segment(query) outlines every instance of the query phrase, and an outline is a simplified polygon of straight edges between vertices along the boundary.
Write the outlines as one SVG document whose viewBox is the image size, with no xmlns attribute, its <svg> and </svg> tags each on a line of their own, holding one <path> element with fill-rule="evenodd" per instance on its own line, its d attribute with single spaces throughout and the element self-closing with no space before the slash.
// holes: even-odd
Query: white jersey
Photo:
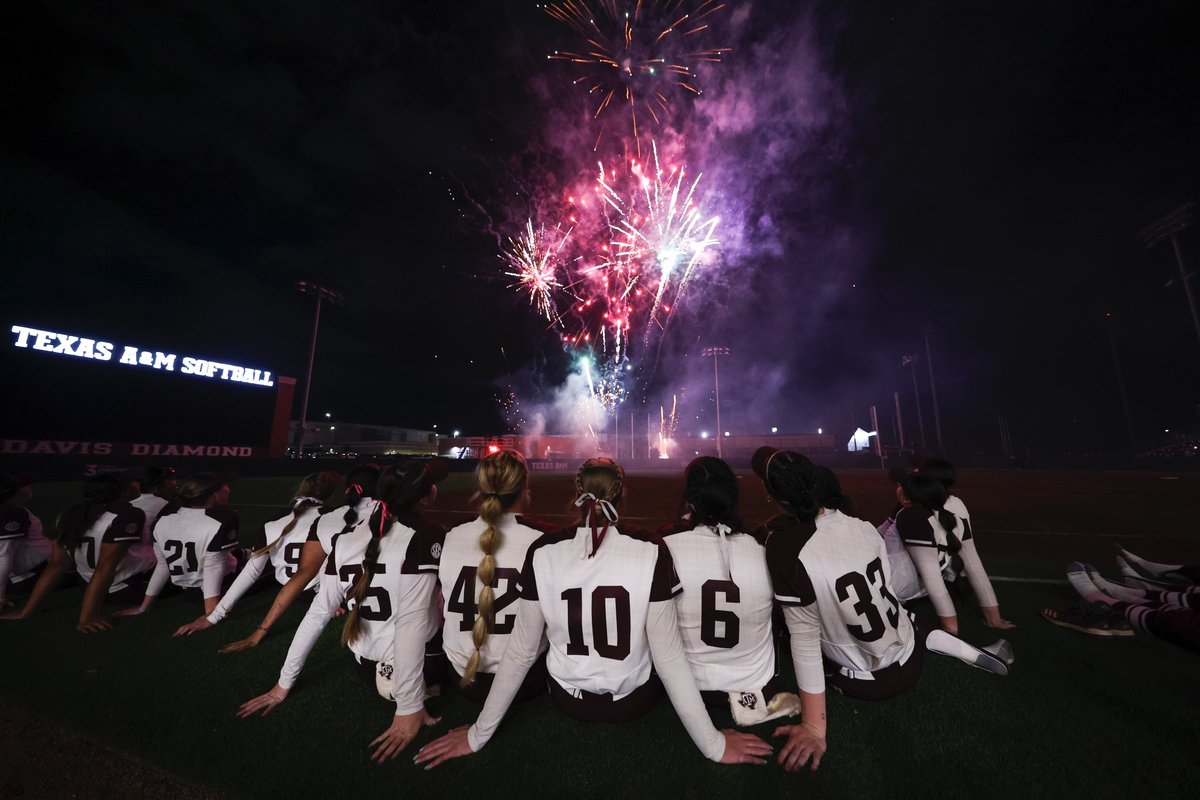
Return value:
<svg viewBox="0 0 1200 800">
<path fill-rule="evenodd" d="M 381 542 L 376 567 L 359 612 L 361 623 L 359 638 L 347 645 L 359 659 L 392 662 L 397 612 L 399 608 L 399 578 L 407 562 L 416 560 L 418 551 L 422 555 L 444 536 L 444 530 L 414 514 L 400 514 L 390 526 Z M 325 565 L 316 602 L 330 613 L 349 598 L 349 606 L 353 605 L 352 594 L 363 571 L 362 561 L 372 535 L 368 522 L 372 510 L 369 506 L 361 520 L 349 531 L 337 537 Z"/>
<path fill-rule="evenodd" d="M 166 500 L 151 493 L 143 493 L 129 502 L 131 505 L 142 510 L 145 515 L 145 522 L 141 542 L 148 545 L 152 543 L 152 532 L 156 521 L 167 504 Z"/>
<path fill-rule="evenodd" d="M 450 663 L 460 675 L 464 673 L 467 662 L 475 651 L 472 635 L 482 586 L 477 578 L 477 567 L 484 556 L 477 541 L 487 526 L 480 518 L 452 528 L 445 536 L 438 561 L 438 574 L 445 600 L 445 616 L 443 630 L 443 648 Z M 496 673 L 516 619 L 515 601 L 520 597 L 520 577 L 529 547 L 543 535 L 543 524 L 531 527 L 528 519 L 512 514 L 504 514 L 498 523 L 500 543 L 494 553 L 497 565 L 492 585 L 494 592 L 494 622 L 482 650 L 478 672 Z M 544 637 L 540 650 L 545 651 Z"/>
<path fill-rule="evenodd" d="M 293 511 L 277 519 L 264 523 L 265 543 L 271 544 L 279 540 L 270 551 L 269 558 L 277 581 L 282 587 L 297 571 L 300 563 L 302 550 L 312 527 L 320 517 L 320 506 L 310 505 L 304 508 L 297 517 Z M 319 574 L 306 588 L 315 588 L 319 581 Z M 292 528 L 284 535 L 284 531 L 290 524 Z M 294 518 L 295 524 L 291 525 Z"/>
<path fill-rule="evenodd" d="M 609 529 L 598 549 L 592 555 L 592 535 L 589 527 L 578 527 L 543 536 L 529 549 L 521 580 L 522 598 L 538 602 L 545 618 L 548 638 L 547 670 L 563 689 L 577 696 L 582 691 L 597 694 L 610 693 L 619 700 L 644 684 L 650 675 L 652 663 L 646 631 L 649 603 L 672 600 L 682 589 L 667 548 L 650 535 Z"/>
<path fill-rule="evenodd" d="M 45 537 L 40 519 L 21 506 L 0 503 L 0 541 L 17 542 L 22 551 L 41 556 L 40 560 L 46 560 L 52 549 L 52 543 Z"/>
<path fill-rule="evenodd" d="M 140 543 L 144 527 L 144 513 L 128 503 L 115 503 L 106 508 L 84 534 L 73 554 L 78 575 L 86 582 L 90 582 L 100 558 L 101 549 L 104 544 L 132 544 L 118 567 L 108 592 L 115 592 L 124 589 L 128 580 L 137 574 L 153 569 L 157 560 L 153 549 Z"/>
<path fill-rule="evenodd" d="M 726 531 L 725 541 L 712 526 L 699 527 L 667 534 L 664 538 L 683 588 L 676 601 L 682 639 L 698 688 L 702 691 L 739 692 L 761 690 L 771 679 L 776 671 L 772 627 L 773 594 L 764 548 L 750 535 Z"/>
<path fill-rule="evenodd" d="M 347 525 L 344 519 L 346 513 L 349 509 L 345 507 L 339 507 L 323 513 L 314 519 L 308 530 L 307 541 L 315 541 L 320 543 L 323 551 L 327 556 L 331 551 L 333 540 L 352 527 Z M 354 507 L 357 517 L 354 526 L 362 524 L 369 518 L 375 506 L 375 501 L 368 497 L 362 497 Z"/>
<path fill-rule="evenodd" d="M 224 573 L 228 574 L 235 569 L 236 562 L 231 550 L 237 545 L 238 521 L 236 512 L 227 508 L 182 508 L 160 517 L 153 531 L 154 549 L 160 562 L 166 565 L 171 582 L 183 588 L 197 588 L 203 586 L 204 566 L 208 554 L 224 553 L 223 563 Z"/>
<path fill-rule="evenodd" d="M 951 556 L 948 543 L 949 539 L 947 532 L 939 520 L 937 514 L 921 506 L 912 505 L 901 508 L 895 515 L 895 526 L 896 534 L 905 547 L 922 547 L 935 549 L 938 557 L 938 565 L 941 570 L 948 571 L 951 567 Z M 963 533 L 963 525 L 962 520 L 957 519 L 953 532 L 955 536 L 961 537 Z"/>
<path fill-rule="evenodd" d="M 891 590 L 889 561 L 883 540 L 869 523 L 825 508 L 814 521 L 805 522 L 789 516 L 779 516 L 768 522 L 767 559 L 777 602 L 813 609 L 819 620 L 822 652 L 829 660 L 855 671 L 872 672 L 908 659 L 917 643 L 910 617 Z"/>
</svg>

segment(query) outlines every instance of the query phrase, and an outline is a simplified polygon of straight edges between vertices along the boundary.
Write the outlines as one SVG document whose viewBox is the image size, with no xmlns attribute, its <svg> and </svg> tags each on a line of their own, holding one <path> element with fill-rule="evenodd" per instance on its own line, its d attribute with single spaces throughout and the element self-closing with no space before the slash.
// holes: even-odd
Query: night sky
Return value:
<svg viewBox="0 0 1200 800">
<path fill-rule="evenodd" d="M 1198 423 L 1200 349 L 1181 288 L 1163 286 L 1177 271 L 1169 243 L 1147 251 L 1138 230 L 1200 194 L 1200 10 L 1185 2 L 975 3 L 794 3 L 737 3 L 713 26 L 734 53 L 704 73 L 705 96 L 678 111 L 677 127 L 725 207 L 725 286 L 691 298 L 661 344 L 658 370 L 629 409 L 657 416 L 659 403 L 686 386 L 684 430 L 712 425 L 699 348 L 724 343 L 736 351 L 722 374 L 722 417 L 738 433 L 867 427 L 866 407 L 877 404 L 889 432 L 894 390 L 912 415 L 912 376 L 900 356 L 918 351 L 922 401 L 928 403 L 923 333 L 929 328 L 947 442 L 958 451 L 998 451 L 997 418 L 1005 415 L 1017 446 L 1108 451 L 1127 443 L 1110 346 L 1110 329 L 1124 370 L 1138 439 L 1148 444 Z M 344 293 L 346 306 L 324 309 L 309 416 L 488 434 L 505 428 L 495 397 L 513 386 L 528 410 L 564 376 L 570 359 L 501 275 L 496 237 L 513 233 L 576 141 L 594 140 L 583 96 L 545 55 L 571 38 L 532 2 L 169 3 L 26 2 L 5 27 L 10 66 L 0 172 L 4 285 L 0 321 L 209 356 L 303 378 L 313 303 L 290 288 L 296 279 L 316 280 Z M 2 364 L 27 398 L 62 387 L 39 382 L 36 357 L 15 360 L 9 336 Z M 119 397 L 124 376 L 109 366 L 79 363 L 80 380 Z M 1200 265 L 1200 232 L 1180 236 L 1185 259 Z M 0 436 L 24 434 L 10 402 Z M 181 412 L 181 434 L 203 424 Z"/>
</svg>

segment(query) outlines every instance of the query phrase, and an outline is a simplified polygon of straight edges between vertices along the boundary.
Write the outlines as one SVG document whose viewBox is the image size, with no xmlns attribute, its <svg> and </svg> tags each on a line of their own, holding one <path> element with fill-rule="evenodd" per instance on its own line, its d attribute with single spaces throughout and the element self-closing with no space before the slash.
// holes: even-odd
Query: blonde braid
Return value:
<svg viewBox="0 0 1200 800">
<path fill-rule="evenodd" d="M 497 565 L 494 553 L 502 543 L 502 534 L 498 526 L 503 514 L 521 499 L 527 479 L 527 470 L 523 457 L 514 450 L 501 450 L 480 461 L 476 474 L 478 487 L 484 498 L 480 506 L 480 518 L 486 526 L 477 543 L 484 555 L 478 566 L 476 575 L 481 587 L 478 603 L 478 611 L 472 629 L 472 641 L 475 648 L 465 667 L 461 685 L 466 686 L 474 682 L 481 660 L 481 652 L 494 624 L 494 607 L 495 595 L 493 586 Z"/>
</svg>

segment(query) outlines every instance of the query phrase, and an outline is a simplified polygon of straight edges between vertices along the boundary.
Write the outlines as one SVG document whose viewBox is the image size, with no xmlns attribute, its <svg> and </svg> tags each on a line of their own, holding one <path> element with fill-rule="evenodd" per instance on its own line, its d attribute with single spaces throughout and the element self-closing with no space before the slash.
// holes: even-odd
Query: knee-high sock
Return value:
<svg viewBox="0 0 1200 800">
<path fill-rule="evenodd" d="M 1167 641 L 1195 652 L 1200 652 L 1200 613 L 1191 609 L 1166 606 L 1162 607 L 1127 605 L 1124 609 L 1125 616 L 1135 630 Z"/>
</svg>

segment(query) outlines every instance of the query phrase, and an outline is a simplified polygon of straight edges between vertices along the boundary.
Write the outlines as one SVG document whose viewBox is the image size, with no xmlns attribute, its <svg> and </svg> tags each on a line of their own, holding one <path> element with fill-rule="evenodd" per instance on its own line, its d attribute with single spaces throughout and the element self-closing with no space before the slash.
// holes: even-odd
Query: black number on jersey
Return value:
<svg viewBox="0 0 1200 800">
<path fill-rule="evenodd" d="M 166 557 L 166 562 L 169 567 L 169 574 L 177 576 L 182 575 L 186 572 L 195 572 L 200 568 L 196 552 L 196 546 L 194 542 L 182 542 L 178 540 L 166 540 L 162 548 Z M 174 563 L 186 554 L 186 565 Z"/>
<path fill-rule="evenodd" d="M 381 575 L 386 574 L 386 564 L 381 563 L 376 566 L 372 578 L 372 585 L 368 585 L 359 608 L 359 614 L 361 619 L 372 621 L 386 621 L 392 614 L 392 607 L 389 594 L 386 587 L 373 585 L 376 578 Z M 349 591 L 354 592 L 363 574 L 363 568 L 361 564 L 345 564 L 339 571 L 339 577 L 342 583 L 350 585 Z M 375 600 L 374 606 L 368 604 L 371 599 Z"/>
<path fill-rule="evenodd" d="M 877 558 L 868 565 L 865 575 L 855 572 L 847 573 L 836 580 L 835 587 L 839 600 L 844 601 L 849 599 L 849 590 L 853 588 L 856 601 L 852 610 L 866 621 L 866 626 L 848 625 L 847 629 L 855 638 L 865 642 L 873 642 L 881 638 L 886 630 L 884 620 L 875 601 L 875 594 L 871 588 L 877 585 L 879 596 L 891 606 L 885 612 L 888 624 L 895 630 L 899 620 L 899 603 L 888 589 L 884 581 L 881 559 Z"/>
<path fill-rule="evenodd" d="M 95 541 L 89 537 L 82 538 L 81 544 L 84 548 L 84 553 L 85 561 L 89 568 L 96 569 L 96 554 Z"/>
<path fill-rule="evenodd" d="M 621 586 L 599 586 L 592 591 L 591 604 L 593 644 L 598 655 L 609 660 L 623 660 L 629 656 L 631 649 L 631 617 L 630 596 L 628 590 Z M 560 597 L 567 602 L 569 640 L 566 654 L 588 656 L 590 651 L 584 639 L 582 618 L 583 610 L 582 588 L 563 590 Z M 609 642 L 608 600 L 613 601 L 616 619 L 616 643 Z"/>
<path fill-rule="evenodd" d="M 304 544 L 303 542 L 294 542 L 284 546 L 283 557 L 285 564 L 285 573 L 288 578 L 292 577 L 297 573 L 301 558 L 301 554 Z"/>
<path fill-rule="evenodd" d="M 700 639 L 710 647 L 729 649 L 736 647 L 740 639 L 740 619 L 734 610 L 718 610 L 717 605 L 718 594 L 723 594 L 727 603 L 738 603 L 740 599 L 740 588 L 731 580 L 713 580 L 705 581 L 702 587 Z M 717 623 L 724 623 L 723 633 L 717 634 Z"/>
<path fill-rule="evenodd" d="M 461 615 L 459 630 L 465 632 L 472 631 L 478 611 L 475 592 L 477 576 L 477 567 L 464 566 L 454 584 L 446 606 L 448 612 Z M 520 577 L 520 571 L 513 568 L 497 568 L 492 585 L 493 590 L 499 589 L 500 581 L 504 580 L 508 582 L 505 591 L 495 597 L 493 604 L 493 619 L 488 633 L 505 635 L 511 633 L 514 627 L 516 614 L 507 615 L 505 620 L 498 620 L 499 613 L 517 600 L 520 596 L 517 587 Z"/>
</svg>

